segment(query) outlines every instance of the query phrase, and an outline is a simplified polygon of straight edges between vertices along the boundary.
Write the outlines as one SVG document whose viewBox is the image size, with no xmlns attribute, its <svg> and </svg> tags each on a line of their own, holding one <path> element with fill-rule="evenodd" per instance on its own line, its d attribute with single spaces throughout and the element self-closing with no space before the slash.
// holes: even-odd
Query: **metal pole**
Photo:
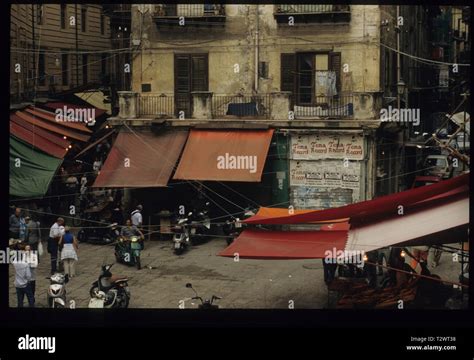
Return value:
<svg viewBox="0 0 474 360">
<path fill-rule="evenodd" d="M 75 4 L 75 38 L 76 58 L 76 85 L 78 88 L 79 84 L 79 63 L 78 44 L 78 13 L 77 4 Z"/>
</svg>

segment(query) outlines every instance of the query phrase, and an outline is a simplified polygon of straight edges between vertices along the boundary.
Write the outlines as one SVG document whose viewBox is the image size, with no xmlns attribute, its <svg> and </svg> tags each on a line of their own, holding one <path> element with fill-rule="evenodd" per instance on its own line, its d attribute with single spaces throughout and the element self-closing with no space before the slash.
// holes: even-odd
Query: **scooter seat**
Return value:
<svg viewBox="0 0 474 360">
<path fill-rule="evenodd" d="M 112 275 L 112 277 L 110 279 L 111 282 L 114 283 L 119 282 L 128 281 L 128 278 L 124 276 L 114 275 Z"/>
</svg>

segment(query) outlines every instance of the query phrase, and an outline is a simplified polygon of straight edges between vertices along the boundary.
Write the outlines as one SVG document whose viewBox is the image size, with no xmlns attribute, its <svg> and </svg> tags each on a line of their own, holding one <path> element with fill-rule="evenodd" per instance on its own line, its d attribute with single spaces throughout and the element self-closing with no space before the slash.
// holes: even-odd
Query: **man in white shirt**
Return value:
<svg viewBox="0 0 474 360">
<path fill-rule="evenodd" d="M 57 272 L 58 248 L 58 242 L 61 236 L 64 235 L 64 218 L 59 217 L 55 223 L 51 226 L 48 241 L 48 251 L 51 256 L 51 275 Z"/>
<path fill-rule="evenodd" d="M 132 225 L 136 226 L 137 228 L 141 228 L 143 222 L 142 220 L 142 216 L 141 212 L 143 209 L 142 205 L 137 205 L 136 209 L 133 211 L 132 211 L 131 215 Z"/>
<path fill-rule="evenodd" d="M 18 251 L 17 259 L 13 262 L 13 266 L 15 270 L 15 279 L 14 284 L 16 289 L 18 304 L 16 305 L 20 308 L 24 307 L 23 306 L 24 298 L 26 294 L 29 306 L 30 307 L 34 307 L 35 300 L 33 294 L 31 282 L 33 278 L 30 265 L 25 259 L 25 252 L 18 247 L 14 250 Z"/>
</svg>

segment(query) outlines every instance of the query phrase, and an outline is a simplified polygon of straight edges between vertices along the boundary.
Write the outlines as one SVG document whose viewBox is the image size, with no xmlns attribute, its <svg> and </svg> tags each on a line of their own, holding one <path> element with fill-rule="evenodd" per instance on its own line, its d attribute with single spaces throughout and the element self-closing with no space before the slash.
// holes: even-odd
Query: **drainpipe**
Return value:
<svg viewBox="0 0 474 360">
<path fill-rule="evenodd" d="M 255 77 L 254 82 L 254 88 L 256 94 L 258 91 L 259 76 L 258 71 L 259 51 L 259 5 L 256 5 L 256 21 L 255 42 L 255 69 L 254 73 Z"/>
</svg>

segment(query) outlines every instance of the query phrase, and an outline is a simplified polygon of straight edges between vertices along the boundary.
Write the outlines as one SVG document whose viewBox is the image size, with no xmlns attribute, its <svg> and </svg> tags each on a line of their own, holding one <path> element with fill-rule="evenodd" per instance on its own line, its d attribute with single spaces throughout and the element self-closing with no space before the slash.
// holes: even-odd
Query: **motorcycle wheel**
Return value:
<svg viewBox="0 0 474 360">
<path fill-rule="evenodd" d="M 177 249 L 174 249 L 174 253 L 177 255 L 181 255 L 184 251 L 184 249 L 185 248 L 181 247 Z"/>
<path fill-rule="evenodd" d="M 121 299 L 118 307 L 121 308 L 128 308 L 129 304 L 129 300 L 130 300 L 126 293 L 123 290 L 120 295 Z"/>
</svg>

